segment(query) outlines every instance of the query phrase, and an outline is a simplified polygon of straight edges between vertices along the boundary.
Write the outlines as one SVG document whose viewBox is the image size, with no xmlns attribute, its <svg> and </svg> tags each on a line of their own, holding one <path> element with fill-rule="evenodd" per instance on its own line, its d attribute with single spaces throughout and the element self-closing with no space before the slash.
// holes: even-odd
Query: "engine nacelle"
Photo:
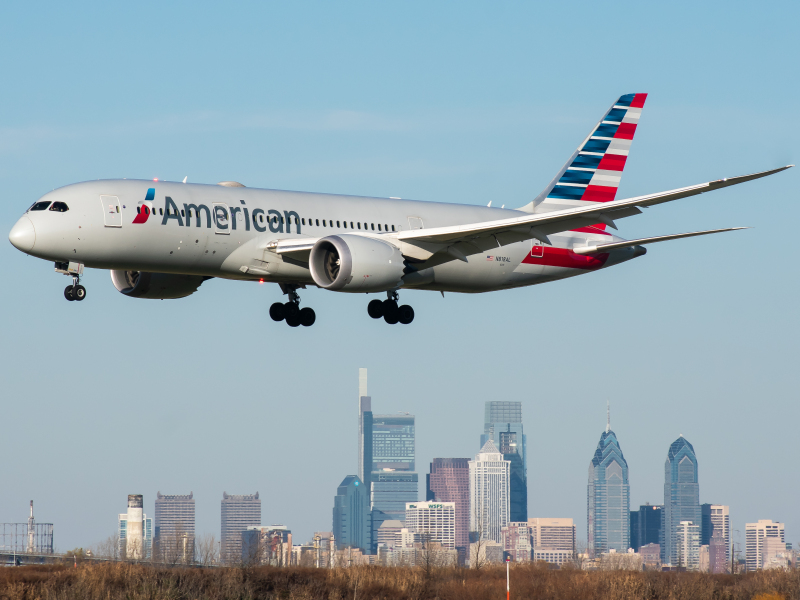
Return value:
<svg viewBox="0 0 800 600">
<path fill-rule="evenodd" d="M 399 248 L 389 243 L 372 238 L 348 234 L 327 236 L 316 242 L 310 253 L 309 264 L 312 277 L 318 286 L 331 291 L 352 292 L 376 292 L 390 290 L 400 286 L 403 275 L 404 260 Z"/>
<path fill-rule="evenodd" d="M 136 271 L 110 270 L 111 278 L 116 289 L 127 296 L 139 298 L 154 299 L 174 299 L 186 297 L 195 292 L 208 277 L 189 275 L 154 273 Z"/>
</svg>

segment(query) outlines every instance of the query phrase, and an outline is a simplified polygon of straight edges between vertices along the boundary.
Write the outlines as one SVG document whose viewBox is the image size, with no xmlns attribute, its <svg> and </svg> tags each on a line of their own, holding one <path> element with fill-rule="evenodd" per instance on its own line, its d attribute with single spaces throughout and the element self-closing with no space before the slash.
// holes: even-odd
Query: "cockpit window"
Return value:
<svg viewBox="0 0 800 600">
<path fill-rule="evenodd" d="M 52 205 L 49 210 L 51 211 L 62 212 L 67 212 L 69 209 L 66 203 L 57 201 L 52 203 Z"/>
<path fill-rule="evenodd" d="M 50 201 L 41 201 L 35 203 L 30 207 L 29 211 L 41 211 L 46 210 L 51 203 Z"/>
</svg>

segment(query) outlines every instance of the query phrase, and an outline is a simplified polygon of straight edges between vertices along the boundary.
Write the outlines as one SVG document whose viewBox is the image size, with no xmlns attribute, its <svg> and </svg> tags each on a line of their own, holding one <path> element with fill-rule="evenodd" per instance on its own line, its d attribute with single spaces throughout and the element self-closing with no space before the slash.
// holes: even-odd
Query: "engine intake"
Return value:
<svg viewBox="0 0 800 600">
<path fill-rule="evenodd" d="M 319 287 L 333 291 L 352 292 L 374 292 L 390 290 L 400 286 L 404 268 L 404 260 L 399 248 L 389 243 L 372 238 L 348 234 L 324 237 L 316 242 L 310 253 L 309 264 L 312 277 Z"/>
<path fill-rule="evenodd" d="M 135 271 L 111 270 L 111 279 L 116 289 L 127 296 L 139 298 L 154 299 L 174 299 L 186 297 L 195 292 L 208 277 L 189 275 L 154 273 Z"/>
</svg>

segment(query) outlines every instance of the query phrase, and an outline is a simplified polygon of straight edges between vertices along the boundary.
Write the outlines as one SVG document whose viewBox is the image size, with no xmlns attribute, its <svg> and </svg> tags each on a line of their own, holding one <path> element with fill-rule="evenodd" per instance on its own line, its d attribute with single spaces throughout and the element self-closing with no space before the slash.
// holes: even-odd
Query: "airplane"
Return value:
<svg viewBox="0 0 800 600">
<path fill-rule="evenodd" d="M 55 271 L 73 278 L 63 293 L 68 301 L 84 301 L 87 289 L 79 283 L 85 267 L 109 270 L 114 287 L 126 297 L 150 299 L 175 299 L 191 295 L 209 278 L 278 283 L 288 301 L 271 304 L 269 316 L 292 327 L 313 325 L 317 316 L 311 307 L 300 308 L 299 290 L 312 286 L 337 293 L 386 293 L 386 300 L 372 299 L 366 308 L 370 317 L 392 324 L 413 322 L 414 308 L 399 304 L 399 291 L 409 289 L 443 292 L 479 293 L 534 285 L 601 270 L 644 255 L 648 244 L 740 229 L 736 227 L 627 240 L 612 233 L 618 220 L 639 214 L 647 207 L 712 191 L 778 173 L 794 165 L 626 199 L 615 198 L 647 94 L 625 94 L 613 103 L 545 189 L 529 203 L 516 209 L 408 200 L 247 188 L 232 180 L 208 185 L 152 180 L 99 180 L 68 185 L 45 194 L 27 210 L 10 231 L 9 242 L 23 252 L 55 263 Z"/>
</svg>

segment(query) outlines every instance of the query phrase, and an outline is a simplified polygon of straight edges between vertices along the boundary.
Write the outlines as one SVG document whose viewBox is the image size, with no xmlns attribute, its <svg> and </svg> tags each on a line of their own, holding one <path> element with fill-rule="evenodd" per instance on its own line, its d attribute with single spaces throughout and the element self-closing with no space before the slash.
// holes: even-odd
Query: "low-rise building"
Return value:
<svg viewBox="0 0 800 600">
<path fill-rule="evenodd" d="M 292 535 L 290 530 L 282 525 L 262 526 L 248 526 L 242 533 L 242 562 L 247 565 L 262 565 L 287 566 L 292 563 L 293 555 Z"/>
<path fill-rule="evenodd" d="M 643 565 L 646 570 L 661 570 L 661 555 L 660 544 L 651 543 L 641 546 L 640 545 L 639 553 L 642 559 Z"/>
<path fill-rule="evenodd" d="M 570 550 L 562 550 L 551 548 L 544 548 L 534 547 L 532 550 L 532 560 L 535 562 L 545 562 L 554 565 L 562 566 L 563 565 L 572 563 L 575 559 L 575 554 Z"/>
<path fill-rule="evenodd" d="M 531 539 L 532 535 L 531 530 L 527 522 L 511 522 L 501 529 L 501 535 L 504 551 L 510 559 L 515 562 L 530 562 L 532 550 Z"/>
</svg>

